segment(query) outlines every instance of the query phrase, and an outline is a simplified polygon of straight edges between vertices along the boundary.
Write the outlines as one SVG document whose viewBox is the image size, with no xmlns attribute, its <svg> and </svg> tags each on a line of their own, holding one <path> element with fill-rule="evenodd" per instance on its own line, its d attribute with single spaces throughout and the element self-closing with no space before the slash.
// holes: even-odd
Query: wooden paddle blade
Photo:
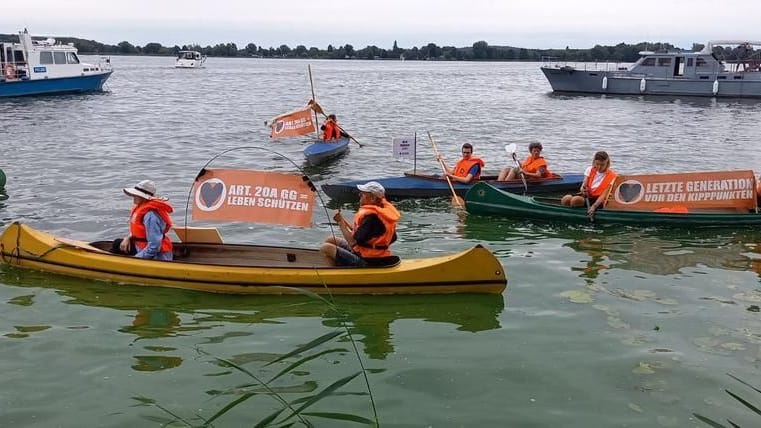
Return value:
<svg viewBox="0 0 761 428">
<path fill-rule="evenodd" d="M 453 205 L 459 208 L 464 208 L 465 206 L 465 202 L 463 198 L 459 196 L 455 195 L 452 198 L 452 205 Z"/>
</svg>

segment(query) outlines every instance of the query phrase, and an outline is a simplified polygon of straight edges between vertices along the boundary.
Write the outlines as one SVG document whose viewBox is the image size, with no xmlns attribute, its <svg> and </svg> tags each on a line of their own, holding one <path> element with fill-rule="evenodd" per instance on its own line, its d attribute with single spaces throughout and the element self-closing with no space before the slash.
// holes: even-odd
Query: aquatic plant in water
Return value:
<svg viewBox="0 0 761 428">
<path fill-rule="evenodd" d="M 345 321 L 347 315 L 340 312 L 334 303 L 316 294 L 303 290 L 298 291 L 327 304 L 332 311 L 337 313 L 342 326 L 311 341 L 275 358 L 263 365 L 257 370 L 252 370 L 233 360 L 214 356 L 200 349 L 198 352 L 211 358 L 212 363 L 224 368 L 233 370 L 253 380 L 242 385 L 236 385 L 224 391 L 213 391 L 214 396 L 231 396 L 236 397 L 210 417 L 206 418 L 197 414 L 191 418 L 184 417 L 172 411 L 155 400 L 145 397 L 132 397 L 141 404 L 154 407 L 162 411 L 166 416 L 146 416 L 146 418 L 164 426 L 210 427 L 221 417 L 239 407 L 249 399 L 257 397 L 265 397 L 276 400 L 278 408 L 252 426 L 257 427 L 283 427 L 300 426 L 313 427 L 312 418 L 319 418 L 371 426 L 380 426 L 379 420 L 366 370 L 362 362 L 357 345 Z M 350 341 L 361 370 L 340 378 L 318 392 L 316 381 L 300 381 L 295 385 L 274 385 L 275 381 L 287 375 L 303 377 L 303 368 L 311 361 L 330 354 L 349 352 L 344 347 L 328 347 L 331 342 Z M 349 413 L 310 411 L 310 407 L 328 398 L 349 395 L 368 396 L 373 414 L 373 419 Z M 339 390 L 360 375 L 364 376 L 367 392 L 345 392 Z M 275 374 L 264 380 L 274 365 L 279 363 L 287 365 Z"/>
<path fill-rule="evenodd" d="M 728 426 L 696 413 L 692 413 L 696 418 L 710 426 L 716 428 L 741 428 L 739 425 L 728 419 L 726 420 L 730 425 Z M 752 411 L 761 417 L 761 411 L 758 406 L 751 403 L 747 400 L 727 389 L 724 389 L 726 393 Z M 746 386 L 761 394 L 761 390 L 740 379 L 733 375 L 729 374 L 727 375 L 731 377 Z"/>
</svg>

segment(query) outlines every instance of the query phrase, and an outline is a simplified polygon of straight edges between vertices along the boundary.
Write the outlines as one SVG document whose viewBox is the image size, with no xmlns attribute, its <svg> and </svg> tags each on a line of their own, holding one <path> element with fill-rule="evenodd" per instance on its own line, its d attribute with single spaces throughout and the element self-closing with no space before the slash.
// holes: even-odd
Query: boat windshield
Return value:
<svg viewBox="0 0 761 428">
<path fill-rule="evenodd" d="M 187 51 L 181 51 L 183 52 L 179 52 L 178 59 L 185 59 L 189 60 L 200 59 L 201 55 L 197 52 Z"/>
<path fill-rule="evenodd" d="M 74 52 L 67 52 L 66 57 L 66 63 L 69 64 L 79 64 L 80 62 L 77 56 Z"/>
</svg>

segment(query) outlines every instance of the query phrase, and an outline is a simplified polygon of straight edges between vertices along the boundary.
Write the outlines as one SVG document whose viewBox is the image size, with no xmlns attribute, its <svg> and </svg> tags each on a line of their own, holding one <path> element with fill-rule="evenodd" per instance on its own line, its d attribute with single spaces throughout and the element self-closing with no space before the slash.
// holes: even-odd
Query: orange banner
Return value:
<svg viewBox="0 0 761 428">
<path fill-rule="evenodd" d="M 304 109 L 284 114 L 277 117 L 272 120 L 270 138 L 279 138 L 297 136 L 306 134 L 316 132 L 316 128 L 311 107 Z"/>
<path fill-rule="evenodd" d="M 605 209 L 648 211 L 665 210 L 673 208 L 702 209 L 756 209 L 756 201 L 755 178 L 752 170 L 741 171 L 721 171 L 668 174 L 618 176 L 613 185 L 613 189 Z"/>
<path fill-rule="evenodd" d="M 312 222 L 312 216 L 315 198 L 315 193 L 299 175 L 260 171 L 225 169 L 207 169 L 203 175 L 196 179 L 192 195 L 193 199 L 192 216 L 193 220 L 234 221 L 244 221 L 281 224 L 310 227 Z"/>
</svg>

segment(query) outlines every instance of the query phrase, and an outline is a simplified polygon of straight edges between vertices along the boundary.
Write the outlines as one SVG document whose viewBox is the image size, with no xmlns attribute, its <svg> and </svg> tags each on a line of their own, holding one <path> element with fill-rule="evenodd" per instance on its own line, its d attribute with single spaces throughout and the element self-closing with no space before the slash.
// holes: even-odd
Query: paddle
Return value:
<svg viewBox="0 0 761 428">
<path fill-rule="evenodd" d="M 583 197 L 585 201 L 585 205 L 587 210 L 588 216 L 590 218 L 590 222 L 593 223 L 594 223 L 594 213 L 590 214 L 589 215 L 590 204 L 589 199 L 586 195 L 582 194 L 581 196 Z"/>
<path fill-rule="evenodd" d="M 505 151 L 510 154 L 517 167 L 521 170 L 521 168 L 520 164 L 517 159 L 516 154 L 516 145 L 514 142 L 504 146 Z M 527 183 L 524 174 L 522 172 L 519 172 L 522 182 L 524 186 L 524 194 L 526 194 L 528 189 L 527 188 Z"/>
<path fill-rule="evenodd" d="M 449 187 L 453 195 L 452 200 L 452 204 L 460 208 L 464 208 L 464 201 L 461 197 L 456 194 L 449 176 L 447 175 L 447 171 L 443 161 L 440 156 L 437 146 L 430 133 L 431 132 L 427 132 L 429 140 L 431 141 L 436 157 L 441 167 Z"/>
<path fill-rule="evenodd" d="M 328 116 L 323 110 L 321 106 L 317 102 L 312 99 L 307 103 L 315 113 L 315 117 L 319 113 L 323 115 L 326 119 Z M 361 143 L 352 136 L 342 127 L 338 123 L 334 123 L 337 128 L 341 131 L 341 135 L 346 137 L 357 144 L 361 148 L 365 146 L 365 145 Z"/>
<path fill-rule="evenodd" d="M 319 104 L 317 104 L 316 100 L 314 87 L 311 69 L 311 65 L 308 65 L 308 71 L 312 96 L 312 98 L 309 103 L 312 108 L 314 112 L 315 118 L 315 122 L 317 122 L 317 114 L 318 112 L 327 118 L 327 116 L 324 112 Z M 341 132 L 342 136 L 344 135 L 357 144 L 361 148 L 365 146 L 357 140 L 347 132 L 337 123 L 335 124 Z"/>
</svg>

